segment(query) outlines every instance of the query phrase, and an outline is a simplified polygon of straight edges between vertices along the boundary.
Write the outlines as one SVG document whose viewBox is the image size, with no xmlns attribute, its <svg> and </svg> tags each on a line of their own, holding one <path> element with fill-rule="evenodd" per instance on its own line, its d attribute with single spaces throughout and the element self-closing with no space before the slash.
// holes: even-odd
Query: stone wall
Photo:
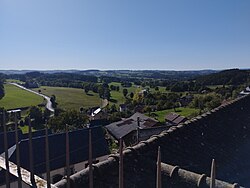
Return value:
<svg viewBox="0 0 250 188">
<path fill-rule="evenodd" d="M 238 183 L 246 187 L 250 187 L 249 179 L 250 169 L 250 164 L 249 160 L 250 156 L 250 95 L 246 97 L 230 102 L 212 110 L 212 111 L 204 114 L 182 124 L 165 131 L 158 135 L 153 136 L 149 139 L 129 148 L 126 148 L 123 153 L 124 157 L 124 181 L 125 187 L 133 188 L 134 187 L 155 187 L 157 147 L 161 145 L 162 155 L 162 161 L 167 164 L 172 165 L 177 165 L 183 169 L 191 171 L 195 173 L 204 174 L 209 174 L 211 162 L 213 158 L 216 160 L 217 168 L 217 178 L 230 183 Z M 106 161 L 96 164 L 94 168 L 94 187 L 118 187 L 118 167 L 119 155 L 111 155 Z M 71 187 L 75 188 L 88 186 L 88 169 L 84 170 L 71 176 Z M 64 180 L 56 184 L 59 188 L 66 187 L 66 181 Z M 166 182 L 163 179 L 164 187 Z"/>
</svg>

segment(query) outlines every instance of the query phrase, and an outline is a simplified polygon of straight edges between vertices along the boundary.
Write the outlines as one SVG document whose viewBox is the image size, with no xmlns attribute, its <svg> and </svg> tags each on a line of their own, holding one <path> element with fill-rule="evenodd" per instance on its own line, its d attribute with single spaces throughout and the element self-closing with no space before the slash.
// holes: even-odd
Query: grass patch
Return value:
<svg viewBox="0 0 250 188">
<path fill-rule="evenodd" d="M 21 126 L 17 127 L 21 129 L 19 130 L 21 130 L 23 134 L 27 134 L 29 131 L 29 126 L 27 125 L 23 126 Z M 32 132 L 35 132 L 36 131 L 33 127 L 31 128 Z"/>
<path fill-rule="evenodd" d="M 157 115 L 157 119 L 161 122 L 164 122 L 165 121 L 165 117 L 168 113 L 173 112 L 174 112 L 182 116 L 184 116 L 188 118 L 190 118 L 199 113 L 199 109 L 192 108 L 188 108 L 180 107 L 181 108 L 176 108 L 176 112 L 174 109 L 169 109 L 160 111 L 152 112 L 155 113 Z"/>
<path fill-rule="evenodd" d="M 52 87 L 42 86 L 42 87 L 34 89 L 36 91 L 41 90 L 41 94 L 42 93 L 50 97 L 50 96 L 54 95 L 56 96 L 56 100 L 58 104 L 59 109 L 60 108 L 69 110 L 70 109 L 74 109 L 78 111 L 81 108 L 79 107 L 89 108 L 87 107 L 100 106 L 101 104 L 101 100 L 98 94 L 94 93 L 90 91 L 88 95 L 87 96 L 83 89 L 72 88 L 60 87 Z"/>
<path fill-rule="evenodd" d="M 0 107 L 4 107 L 6 109 L 11 109 L 23 107 L 35 106 L 42 103 L 43 102 L 43 98 L 37 95 L 30 92 L 24 90 L 13 85 L 9 84 L 4 84 L 5 91 L 5 95 L 0 101 Z"/>
</svg>

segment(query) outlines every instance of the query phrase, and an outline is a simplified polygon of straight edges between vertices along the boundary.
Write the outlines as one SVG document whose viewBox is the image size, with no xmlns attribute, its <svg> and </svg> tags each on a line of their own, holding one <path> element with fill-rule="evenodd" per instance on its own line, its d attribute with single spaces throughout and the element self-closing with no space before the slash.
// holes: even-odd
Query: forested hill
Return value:
<svg viewBox="0 0 250 188">
<path fill-rule="evenodd" d="M 41 76 L 41 74 L 45 74 L 50 77 L 49 74 L 53 74 L 58 76 L 58 74 L 61 75 L 66 74 L 71 75 L 73 74 L 98 77 L 107 77 L 120 78 L 122 79 L 127 78 L 125 79 L 131 78 L 135 79 L 139 78 L 139 79 L 143 78 L 152 79 L 157 79 L 178 80 L 183 80 L 195 78 L 197 76 L 205 75 L 217 72 L 219 71 L 211 70 L 198 70 L 183 71 L 161 70 L 60 70 L 41 71 L 23 70 L 24 71 L 16 70 L 0 70 L 0 73 L 3 73 L 7 75 L 15 75 L 15 77 L 18 77 L 23 78 L 25 74 L 28 75 L 36 73 L 36 74 L 40 73 L 40 75 L 34 75 L 37 76 Z"/>
<path fill-rule="evenodd" d="M 228 69 L 230 70 L 225 70 L 220 72 L 202 76 L 196 78 L 196 83 L 203 85 L 238 85 L 244 83 L 245 83 L 248 81 L 250 81 L 250 70 Z"/>
</svg>

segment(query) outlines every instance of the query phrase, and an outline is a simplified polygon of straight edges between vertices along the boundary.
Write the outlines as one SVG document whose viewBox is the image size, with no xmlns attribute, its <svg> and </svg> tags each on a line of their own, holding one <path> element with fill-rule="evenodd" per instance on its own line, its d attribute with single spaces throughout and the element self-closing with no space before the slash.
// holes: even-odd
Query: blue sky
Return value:
<svg viewBox="0 0 250 188">
<path fill-rule="evenodd" d="M 220 69 L 233 68 L 250 68 L 250 0 L 244 0 L 127 0 L 29 0 L 0 0 L 0 69 L 35 69 L 39 70 L 52 69 L 150 69 L 173 70 Z"/>
</svg>

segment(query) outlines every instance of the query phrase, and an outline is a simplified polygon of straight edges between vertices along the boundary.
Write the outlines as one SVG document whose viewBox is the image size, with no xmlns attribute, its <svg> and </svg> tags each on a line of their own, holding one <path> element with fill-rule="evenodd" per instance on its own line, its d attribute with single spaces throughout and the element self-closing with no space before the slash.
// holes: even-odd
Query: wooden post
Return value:
<svg viewBox="0 0 250 188">
<path fill-rule="evenodd" d="M 215 161 L 213 158 L 211 166 L 211 171 L 210 184 L 210 188 L 215 188 L 215 180 L 216 172 L 215 165 Z"/>
<path fill-rule="evenodd" d="M 10 188 L 10 182 L 9 167 L 8 149 L 8 142 L 7 133 L 6 120 L 6 116 L 5 112 L 6 113 L 4 109 L 3 111 L 3 120 L 4 136 L 4 145 L 5 157 L 6 173 L 6 188 Z"/>
<path fill-rule="evenodd" d="M 17 115 L 15 111 L 15 132 L 16 148 L 16 158 L 17 162 L 16 160 L 17 166 L 18 182 L 18 188 L 22 188 L 22 178 L 20 166 L 20 155 L 19 140 L 18 130 Z"/>
<path fill-rule="evenodd" d="M 120 142 L 119 145 L 119 160 L 120 158 L 119 163 L 119 188 L 123 188 L 124 184 L 123 186 L 123 140 L 121 137 L 119 141 Z"/>
<path fill-rule="evenodd" d="M 65 131 L 66 137 L 66 172 L 67 178 L 66 176 L 67 182 L 67 188 L 70 188 L 70 157 L 69 142 L 69 138 L 68 125 L 66 125 L 66 133 Z"/>
<path fill-rule="evenodd" d="M 140 123 L 140 119 L 141 118 L 137 117 L 137 143 L 139 143 L 139 133 Z"/>
<path fill-rule="evenodd" d="M 137 125 L 139 129 L 140 126 L 140 117 L 137 117 Z"/>
<path fill-rule="evenodd" d="M 30 180 L 34 187 L 35 185 L 34 171 L 33 156 L 33 152 L 32 137 L 32 131 L 31 120 L 29 116 L 29 152 L 30 168 Z"/>
<path fill-rule="evenodd" d="M 47 188 L 51 188 L 51 184 L 50 171 L 50 167 L 49 152 L 49 146 L 48 131 L 47 123 L 46 121 L 45 130 L 45 135 L 46 133 L 45 138 L 46 140 L 45 141 L 46 147 L 45 145 L 46 159 L 46 172 L 47 184 Z"/>
<path fill-rule="evenodd" d="M 93 188 L 93 164 L 92 149 L 92 133 L 90 127 L 89 130 L 89 188 Z"/>
<path fill-rule="evenodd" d="M 161 154 L 160 145 L 158 148 L 157 166 L 157 175 L 156 188 L 161 188 L 162 187 L 161 180 Z"/>
</svg>

